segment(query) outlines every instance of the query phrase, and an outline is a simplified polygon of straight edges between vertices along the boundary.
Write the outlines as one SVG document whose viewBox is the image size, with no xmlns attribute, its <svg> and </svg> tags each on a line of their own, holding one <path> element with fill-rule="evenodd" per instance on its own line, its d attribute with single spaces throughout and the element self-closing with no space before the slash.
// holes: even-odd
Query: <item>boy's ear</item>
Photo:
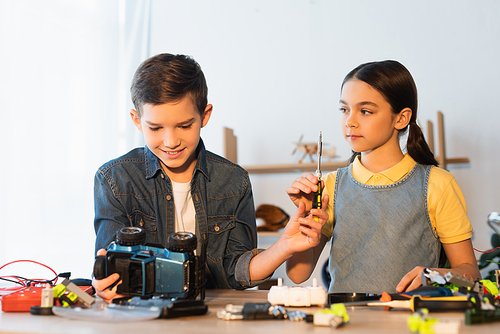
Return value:
<svg viewBox="0 0 500 334">
<path fill-rule="evenodd" d="M 213 110 L 213 105 L 209 104 L 208 104 L 205 109 L 203 113 L 201 123 L 201 127 L 205 127 L 208 122 L 211 116 L 211 114 Z"/>
<path fill-rule="evenodd" d="M 133 109 L 131 109 L 130 114 L 131 117 L 133 122 L 138 129 L 139 131 L 143 132 L 142 127 L 141 121 L 137 111 Z"/>
<path fill-rule="evenodd" d="M 411 119 L 412 115 L 412 111 L 409 107 L 405 108 L 398 114 L 397 119 L 395 126 L 395 127 L 397 130 L 401 130 L 405 128 L 409 123 Z"/>
</svg>

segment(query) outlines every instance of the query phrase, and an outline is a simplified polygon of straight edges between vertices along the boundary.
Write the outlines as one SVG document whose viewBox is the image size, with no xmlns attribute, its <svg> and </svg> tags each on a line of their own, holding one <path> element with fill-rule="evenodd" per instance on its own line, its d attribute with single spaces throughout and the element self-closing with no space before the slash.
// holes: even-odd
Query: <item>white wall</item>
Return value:
<svg viewBox="0 0 500 334">
<path fill-rule="evenodd" d="M 157 1 L 153 2 L 151 54 L 163 52 L 190 54 L 199 61 L 207 76 L 210 102 L 215 105 L 211 121 L 202 134 L 207 146 L 216 153 L 222 154 L 222 126 L 233 128 L 238 139 L 238 162 L 243 165 L 292 163 L 298 161 L 299 155 L 292 156 L 293 144 L 303 133 L 305 141 L 316 141 L 319 129 L 323 131 L 324 141 L 337 147 L 340 156 L 345 160 L 350 155 L 348 146 L 341 137 L 338 110 L 339 89 L 343 77 L 353 68 L 361 63 L 374 60 L 395 59 L 405 64 L 413 75 L 419 91 L 419 121 L 424 129 L 429 119 L 437 126 L 437 110 L 444 112 L 447 157 L 469 157 L 470 164 L 448 166 L 464 192 L 474 230 L 473 244 L 478 249 L 490 249 L 490 237 L 493 232 L 486 224 L 486 216 L 493 211 L 500 211 L 500 179 L 498 174 L 500 163 L 499 107 L 496 100 L 499 88 L 500 63 L 497 58 L 500 51 L 500 3 L 494 0 L 475 2 L 466 0 L 454 1 L 306 1 Z M 256 206 L 262 203 L 276 204 L 291 213 L 295 210 L 284 191 L 297 174 L 252 175 Z"/>
<path fill-rule="evenodd" d="M 500 24 L 497 20 L 500 4 L 497 0 L 459 1 L 308 1 L 152 0 L 151 43 L 134 34 L 134 26 L 125 24 L 123 8 L 136 2 L 127 0 L 102 1 L 94 0 L 0 1 L 0 110 L 4 126 L 0 134 L 2 153 L 0 176 L 0 264 L 19 259 L 33 259 L 52 266 L 57 272 L 72 271 L 75 276 L 88 276 L 91 270 L 94 245 L 92 179 L 99 165 L 133 147 L 135 142 L 128 119 L 129 97 L 126 93 L 132 76 L 122 70 L 128 66 L 135 68 L 142 59 L 134 58 L 125 64 L 121 54 L 132 49 L 150 47 L 149 55 L 164 52 L 190 54 L 201 63 L 208 80 L 210 101 L 215 107 L 212 119 L 202 133 L 207 146 L 216 153 L 222 154 L 222 126 L 232 127 L 238 137 L 239 161 L 243 165 L 297 162 L 298 155 L 292 156 L 293 144 L 303 134 L 306 141 L 316 141 L 319 129 L 323 131 L 325 142 L 337 146 L 341 157 L 346 159 L 350 150 L 341 137 L 338 110 L 339 86 L 345 74 L 362 62 L 392 58 L 403 62 L 414 75 L 420 93 L 420 121 L 424 124 L 429 119 L 435 122 L 437 109 L 445 113 L 448 157 L 469 157 L 471 164 L 450 167 L 465 195 L 474 229 L 474 246 L 480 249 L 489 249 L 492 232 L 486 224 L 486 216 L 492 211 L 500 211 L 498 170 L 500 165 L 498 124 L 500 120 L 496 98 L 498 93 Z M 256 204 L 267 203 L 279 205 L 290 213 L 294 210 L 284 190 L 298 174 L 252 176 Z M 0 275 L 24 273 L 2 269 Z M 69 110 L 82 110 L 69 117 Z M 126 129 L 120 118 L 128 121 Z"/>
<path fill-rule="evenodd" d="M 2 117 L 0 179 L 0 266 L 15 260 L 34 260 L 51 267 L 58 273 L 70 271 L 73 277 L 89 278 L 92 272 L 95 236 L 93 228 L 93 178 L 97 168 L 106 161 L 125 153 L 134 145 L 142 144 L 128 115 L 128 110 L 132 104 L 127 94 L 130 83 L 129 63 L 136 57 L 132 72 L 146 55 L 141 55 L 141 45 L 129 31 L 141 36 L 141 19 L 133 19 L 135 15 L 147 12 L 146 2 L 83 0 L 17 0 L 0 2 L 0 112 Z M 55 276 L 43 267 L 25 262 L 8 266 L 0 271 L 0 276 L 13 275 L 51 279 Z"/>
</svg>

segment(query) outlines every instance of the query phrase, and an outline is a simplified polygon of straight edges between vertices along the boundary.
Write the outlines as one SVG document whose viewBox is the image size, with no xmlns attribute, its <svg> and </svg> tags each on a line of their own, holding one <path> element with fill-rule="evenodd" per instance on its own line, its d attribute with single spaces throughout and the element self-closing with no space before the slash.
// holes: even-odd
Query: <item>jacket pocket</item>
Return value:
<svg viewBox="0 0 500 334">
<path fill-rule="evenodd" d="M 157 243 L 157 239 L 156 235 L 157 233 L 156 218 L 152 216 L 147 215 L 142 212 L 138 211 L 134 211 L 129 217 L 131 221 L 133 226 L 143 228 L 146 232 L 146 243 Z"/>
<path fill-rule="evenodd" d="M 209 218 L 207 222 L 208 232 L 207 255 L 212 261 L 217 262 L 222 261 L 224 257 L 228 245 L 228 241 L 231 230 L 235 227 L 235 222 L 234 217 L 228 218 L 222 218 L 218 217 L 216 218 Z"/>
</svg>

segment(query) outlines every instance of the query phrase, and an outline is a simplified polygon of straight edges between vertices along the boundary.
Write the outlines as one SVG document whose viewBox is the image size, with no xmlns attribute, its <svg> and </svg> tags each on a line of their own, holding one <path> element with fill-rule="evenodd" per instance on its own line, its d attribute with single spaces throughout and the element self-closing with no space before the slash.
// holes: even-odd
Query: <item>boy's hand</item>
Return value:
<svg viewBox="0 0 500 334">
<path fill-rule="evenodd" d="M 312 209 L 309 215 L 306 212 L 306 206 L 304 202 L 299 202 L 298 207 L 295 213 L 287 224 L 282 235 L 285 239 L 287 247 L 287 251 L 291 254 L 304 251 L 314 247 L 320 243 L 321 237 L 321 231 L 323 226 L 328 219 L 328 215 L 324 209 Z M 329 199 L 328 195 L 323 195 L 323 208 L 326 208 Z M 313 216 L 318 216 L 318 221 L 314 221 Z"/>
<path fill-rule="evenodd" d="M 292 186 L 287 188 L 286 191 L 288 195 L 295 205 L 298 207 L 302 201 L 305 205 L 305 212 L 307 213 L 311 210 L 314 193 L 318 191 L 318 185 L 317 187 L 318 178 L 314 174 L 310 173 L 304 173 L 301 177 L 297 178 L 292 184 Z"/>
<path fill-rule="evenodd" d="M 105 302 L 109 304 L 112 299 L 124 297 L 123 295 L 116 294 L 117 286 L 122 283 L 120 281 L 110 289 L 106 289 L 118 280 L 120 279 L 120 274 L 115 273 L 101 280 L 98 280 L 94 278 L 92 280 L 92 285 L 95 290 L 97 295 L 102 298 Z M 106 256 L 106 249 L 101 249 L 97 251 L 97 256 Z"/>
</svg>

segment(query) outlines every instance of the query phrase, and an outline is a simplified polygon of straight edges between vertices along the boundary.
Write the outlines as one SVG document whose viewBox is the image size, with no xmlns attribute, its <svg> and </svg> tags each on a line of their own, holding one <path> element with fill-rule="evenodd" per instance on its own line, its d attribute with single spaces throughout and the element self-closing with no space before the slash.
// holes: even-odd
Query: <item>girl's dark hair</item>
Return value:
<svg viewBox="0 0 500 334">
<path fill-rule="evenodd" d="M 200 66 L 195 60 L 188 56 L 163 53 L 152 57 L 144 61 L 135 72 L 131 86 L 131 96 L 135 108 L 140 116 L 142 113 L 142 106 L 149 103 L 155 105 L 176 102 L 188 95 L 190 96 L 199 113 L 202 115 L 207 105 L 207 100 L 208 90 L 205 78 Z"/>
<path fill-rule="evenodd" d="M 348 80 L 355 78 L 368 84 L 378 91 L 390 105 L 393 113 L 398 114 L 405 108 L 410 108 L 413 112 L 408 126 L 400 130 L 400 134 L 409 130 L 407 144 L 407 150 L 409 155 L 417 162 L 424 165 L 432 165 L 439 166 L 426 141 L 420 128 L 416 122 L 418 101 L 416 85 L 410 73 L 405 66 L 398 62 L 393 60 L 384 60 L 386 61 L 371 62 L 360 65 L 347 74 L 343 81 L 341 89 Z M 361 153 L 354 151 L 349 162 L 354 161 L 355 157 Z"/>
</svg>

